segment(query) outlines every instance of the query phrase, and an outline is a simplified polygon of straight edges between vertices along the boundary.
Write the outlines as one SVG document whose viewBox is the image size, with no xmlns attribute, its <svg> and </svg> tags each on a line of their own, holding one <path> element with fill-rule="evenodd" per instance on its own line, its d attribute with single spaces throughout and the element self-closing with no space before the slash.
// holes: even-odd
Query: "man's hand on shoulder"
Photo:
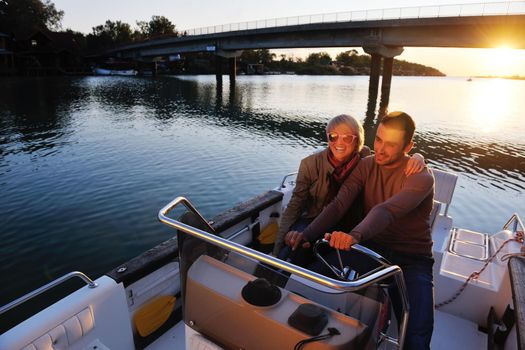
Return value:
<svg viewBox="0 0 525 350">
<path fill-rule="evenodd" d="M 415 153 L 414 155 L 410 157 L 405 168 L 405 175 L 408 176 L 421 172 L 426 166 L 424 158 L 420 153 Z"/>
</svg>

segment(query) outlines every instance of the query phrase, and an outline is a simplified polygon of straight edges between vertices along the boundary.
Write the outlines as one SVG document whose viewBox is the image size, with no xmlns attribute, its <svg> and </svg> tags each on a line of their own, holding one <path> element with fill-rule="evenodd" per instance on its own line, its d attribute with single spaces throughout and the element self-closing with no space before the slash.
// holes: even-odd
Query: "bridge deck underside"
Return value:
<svg viewBox="0 0 525 350">
<path fill-rule="evenodd" d="M 498 47 L 504 45 L 518 49 L 525 49 L 525 15 L 509 16 L 463 17 L 446 18 L 414 19 L 356 22 L 327 23 L 258 29 L 202 35 L 152 40 L 115 49 L 111 53 L 127 57 L 142 58 L 182 53 L 221 50 L 225 51 L 249 49 L 305 48 L 316 47 L 359 47 L 375 45 L 410 47 L 442 47 L 483 48 Z"/>
</svg>

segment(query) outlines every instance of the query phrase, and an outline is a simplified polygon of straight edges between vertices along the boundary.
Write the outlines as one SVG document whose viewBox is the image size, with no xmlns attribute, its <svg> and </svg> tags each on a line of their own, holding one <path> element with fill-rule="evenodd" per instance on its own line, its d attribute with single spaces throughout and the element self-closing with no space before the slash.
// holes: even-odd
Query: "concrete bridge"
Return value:
<svg viewBox="0 0 525 350">
<path fill-rule="evenodd" d="M 117 48 L 107 53 L 121 57 L 149 61 L 156 57 L 195 52 L 213 52 L 216 56 L 216 74 L 218 83 L 222 83 L 222 58 L 229 58 L 230 84 L 235 82 L 236 58 L 246 49 L 316 48 L 321 47 L 362 47 L 366 53 L 371 54 L 371 65 L 368 112 L 375 113 L 381 67 L 383 63 L 380 109 L 379 115 L 387 111 L 392 73 L 393 57 L 401 54 L 404 47 L 445 47 L 468 48 L 491 48 L 505 46 L 517 49 L 525 49 L 525 1 L 509 2 L 413 7 L 376 10 L 356 11 L 272 19 L 213 26 L 182 31 L 183 36 L 154 39 Z"/>
</svg>

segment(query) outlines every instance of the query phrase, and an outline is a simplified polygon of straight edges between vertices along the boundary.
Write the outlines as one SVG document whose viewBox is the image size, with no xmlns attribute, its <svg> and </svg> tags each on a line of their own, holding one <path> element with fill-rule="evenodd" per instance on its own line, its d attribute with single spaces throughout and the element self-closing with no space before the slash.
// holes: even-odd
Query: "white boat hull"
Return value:
<svg viewBox="0 0 525 350">
<path fill-rule="evenodd" d="M 94 68 L 93 71 L 95 75 L 111 76 L 115 75 L 116 76 L 135 76 L 139 73 L 135 70 L 114 70 L 99 68 Z"/>
</svg>

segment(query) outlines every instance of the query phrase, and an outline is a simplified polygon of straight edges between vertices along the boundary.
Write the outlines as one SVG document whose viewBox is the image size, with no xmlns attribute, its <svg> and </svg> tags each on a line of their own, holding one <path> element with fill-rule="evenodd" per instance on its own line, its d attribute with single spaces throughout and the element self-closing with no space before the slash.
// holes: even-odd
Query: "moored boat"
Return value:
<svg viewBox="0 0 525 350">
<path fill-rule="evenodd" d="M 124 70 L 105 69 L 103 68 L 94 68 L 92 72 L 96 75 L 113 76 L 111 75 L 122 76 L 134 76 L 138 74 L 138 71 L 132 69 Z"/>
<path fill-rule="evenodd" d="M 353 252 L 363 258 L 376 260 L 379 268 L 366 272 L 352 271 L 352 267 L 332 267 L 341 275 L 323 276 L 268 255 L 262 237 L 274 231 L 283 209 L 289 201 L 294 184 L 287 176 L 279 187 L 238 205 L 207 222 L 188 201 L 180 196 L 159 211 L 159 220 L 178 231 L 177 238 L 173 238 L 93 281 L 79 273 L 70 274 L 0 308 L 0 317 L 36 295 L 72 277 L 82 277 L 87 285 L 33 316 L 0 336 L 0 349 L 204 349 L 286 349 L 290 348 L 341 349 L 386 349 L 402 347 L 406 315 L 399 321 L 392 316 L 387 288 L 396 287 L 404 296 L 404 286 L 399 269 L 364 247 L 356 246 Z M 520 297 L 525 261 L 520 257 L 523 250 L 523 224 L 517 215 L 513 215 L 500 232 L 491 235 L 454 227 L 453 220 L 448 214 L 457 178 L 454 174 L 433 170 L 436 181 L 435 208 L 432 218 L 435 263 L 434 278 L 438 307 L 432 344 L 435 349 L 478 349 L 491 344 L 506 349 L 523 348 L 523 301 Z M 181 203 L 189 210 L 179 219 L 172 219 Z"/>
</svg>

